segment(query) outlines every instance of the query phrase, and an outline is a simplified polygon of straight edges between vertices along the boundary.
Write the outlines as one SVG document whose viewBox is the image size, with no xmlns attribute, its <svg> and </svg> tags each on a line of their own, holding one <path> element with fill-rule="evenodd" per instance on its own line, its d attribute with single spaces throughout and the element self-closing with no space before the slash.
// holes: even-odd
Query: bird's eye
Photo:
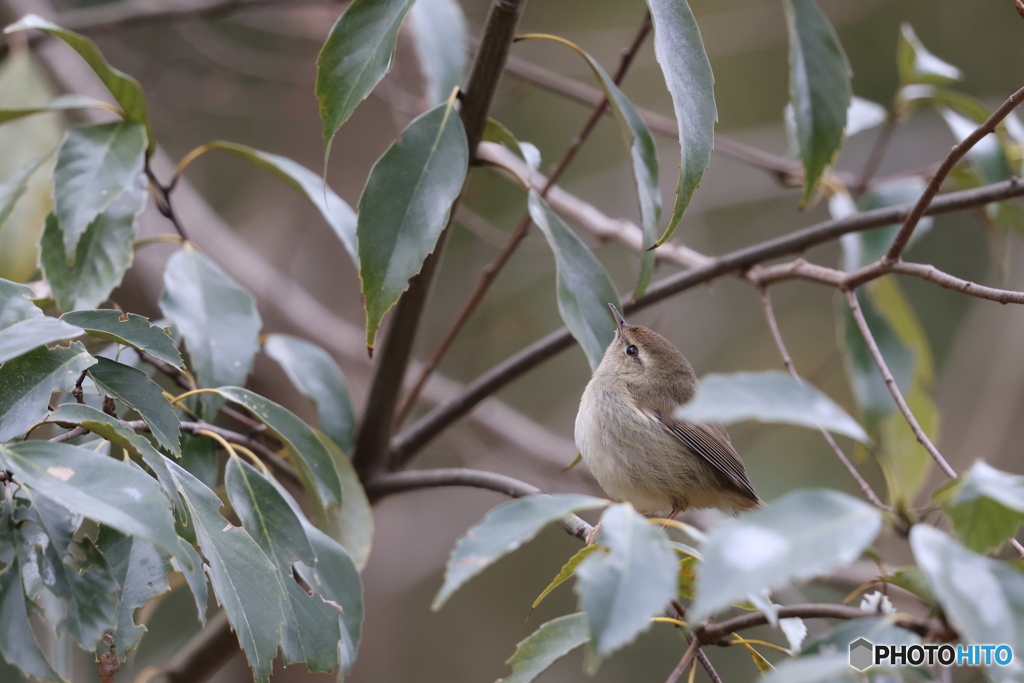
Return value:
<svg viewBox="0 0 1024 683">
<path fill-rule="evenodd" d="M 634 345 L 629 345 L 626 350 L 627 355 L 634 357 L 638 356 L 638 348 Z"/>
</svg>

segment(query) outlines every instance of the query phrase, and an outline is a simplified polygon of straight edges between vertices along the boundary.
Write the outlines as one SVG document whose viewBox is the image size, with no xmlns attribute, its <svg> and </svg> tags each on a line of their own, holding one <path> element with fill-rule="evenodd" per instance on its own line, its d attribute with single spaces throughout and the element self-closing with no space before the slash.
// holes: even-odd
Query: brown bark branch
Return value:
<svg viewBox="0 0 1024 683">
<path fill-rule="evenodd" d="M 948 174 L 962 157 L 976 144 L 987 135 L 994 132 L 999 123 L 1009 115 L 1024 99 L 1024 88 L 1021 88 L 1007 99 L 990 117 L 961 142 L 953 147 L 942 163 L 911 211 L 906 217 L 883 260 L 893 261 L 899 260 L 911 237 L 916 226 L 937 194 Z"/>
<path fill-rule="evenodd" d="M 880 616 L 876 613 L 841 604 L 814 603 L 783 606 L 778 608 L 778 618 L 826 618 L 847 620 Z M 764 613 L 757 611 L 752 611 L 727 620 L 700 625 L 695 630 L 696 637 L 703 645 L 716 644 L 731 633 L 767 624 L 768 620 Z M 921 636 L 933 631 L 934 625 L 929 622 L 910 620 L 899 620 L 896 624 Z"/>
</svg>

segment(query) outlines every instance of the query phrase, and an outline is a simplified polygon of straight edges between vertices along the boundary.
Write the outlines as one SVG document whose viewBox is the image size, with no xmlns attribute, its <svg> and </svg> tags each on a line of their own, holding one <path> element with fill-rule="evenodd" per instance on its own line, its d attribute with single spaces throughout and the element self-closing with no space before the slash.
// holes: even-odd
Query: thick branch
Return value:
<svg viewBox="0 0 1024 683">
<path fill-rule="evenodd" d="M 987 135 L 994 132 L 999 123 L 1009 115 L 1024 99 L 1024 88 L 1021 88 L 1007 99 L 989 118 L 962 141 L 954 147 L 944 160 L 911 211 L 906 217 L 900 230 L 886 255 L 884 260 L 893 261 L 898 260 L 907 246 L 915 228 L 941 187 L 942 183 L 959 160 L 976 144 Z"/>
<path fill-rule="evenodd" d="M 396 305 L 374 374 L 363 418 L 352 457 L 354 466 L 364 479 L 385 467 L 396 408 L 430 285 L 449 231 L 446 226 L 439 238 L 434 250 L 426 259 L 419 274 L 411 280 L 409 288 Z M 471 153 L 475 152 L 485 126 L 488 112 L 506 59 L 525 0 L 498 0 L 492 6 L 481 42 L 464 95 L 460 114 Z"/>
<path fill-rule="evenodd" d="M 448 487 L 454 486 L 486 489 L 496 491 L 514 498 L 542 494 L 542 490 L 525 482 L 508 476 L 485 471 L 460 468 L 417 470 L 377 474 L 364 482 L 365 490 L 373 503 L 388 495 L 427 488 Z M 561 526 L 570 534 L 584 541 L 592 530 L 592 526 L 573 514 L 560 521 Z"/>
<path fill-rule="evenodd" d="M 748 269 L 764 261 L 799 252 L 847 234 L 901 221 L 908 215 L 912 207 L 905 205 L 859 213 L 844 219 L 827 221 L 713 259 L 706 265 L 690 269 L 663 279 L 651 286 L 647 294 L 639 300 L 622 304 L 627 313 L 645 308 L 673 295 L 727 274 Z M 466 386 L 465 390 L 451 401 L 435 408 L 397 436 L 392 443 L 393 457 L 400 462 L 406 461 L 445 428 L 469 412 L 474 406 L 512 381 L 575 343 L 568 331 L 563 327 L 502 362 Z M 938 197 L 927 207 L 926 213 L 934 214 L 949 212 L 1024 195 L 1024 185 L 1015 178 L 1004 182 L 966 191 L 949 193 Z"/>
</svg>

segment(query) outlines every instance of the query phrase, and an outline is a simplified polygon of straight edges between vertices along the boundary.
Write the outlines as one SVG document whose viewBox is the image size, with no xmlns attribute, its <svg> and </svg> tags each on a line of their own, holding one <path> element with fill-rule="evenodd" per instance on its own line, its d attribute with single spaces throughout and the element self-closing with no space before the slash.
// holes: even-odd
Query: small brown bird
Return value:
<svg viewBox="0 0 1024 683">
<path fill-rule="evenodd" d="M 575 424 L 575 440 L 580 453 L 602 488 L 612 499 L 631 503 L 638 511 L 648 514 L 669 512 L 669 519 L 688 508 L 712 508 L 743 510 L 763 506 L 723 425 L 716 423 L 697 425 L 674 420 L 674 409 L 692 398 L 698 381 L 690 364 L 669 340 L 645 327 L 628 324 L 614 306 L 610 306 L 617 326 L 616 334 L 582 396 Z"/>
</svg>

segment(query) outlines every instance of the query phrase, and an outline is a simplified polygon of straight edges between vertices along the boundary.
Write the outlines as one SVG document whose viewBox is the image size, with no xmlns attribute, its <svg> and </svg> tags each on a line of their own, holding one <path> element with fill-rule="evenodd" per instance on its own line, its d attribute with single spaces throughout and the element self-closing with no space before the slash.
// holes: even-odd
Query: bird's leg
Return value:
<svg viewBox="0 0 1024 683">
<path fill-rule="evenodd" d="M 586 535 L 585 542 L 587 546 L 593 545 L 597 534 L 602 527 L 603 522 L 599 521 L 596 525 L 592 527 L 591 531 Z"/>
</svg>

